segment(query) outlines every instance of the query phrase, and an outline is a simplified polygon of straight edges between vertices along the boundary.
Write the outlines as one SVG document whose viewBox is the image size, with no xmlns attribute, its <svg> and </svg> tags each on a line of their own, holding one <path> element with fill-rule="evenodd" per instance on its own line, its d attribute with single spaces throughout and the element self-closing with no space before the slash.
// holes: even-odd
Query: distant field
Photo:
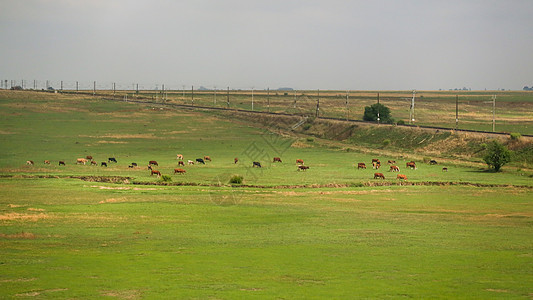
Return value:
<svg viewBox="0 0 533 300">
<path fill-rule="evenodd" d="M 533 293 L 533 247 L 531 243 L 533 214 L 533 180 L 525 171 L 508 167 L 496 174 L 455 162 L 431 166 L 418 160 L 418 170 L 405 170 L 405 162 L 412 159 L 409 152 L 386 155 L 348 151 L 323 144 L 316 140 L 265 131 L 243 121 L 224 120 L 211 113 L 166 109 L 159 106 L 101 100 L 80 96 L 23 92 L 0 92 L 0 298 L 6 299 L 26 297 L 51 298 L 108 298 L 130 299 L 155 298 L 387 298 L 530 298 Z M 377 156 L 383 161 L 394 158 L 410 182 L 438 184 L 434 186 L 399 186 L 395 174 L 383 168 L 386 180 L 374 180 L 370 160 Z M 173 175 L 178 153 L 191 160 L 208 155 L 214 160 L 203 165 L 185 165 L 186 175 Z M 163 186 L 147 169 L 148 160 L 157 160 L 162 174 L 170 176 L 172 184 L 186 184 L 190 186 Z M 106 167 L 75 164 L 76 158 L 92 155 L 99 164 L 113 156 L 119 161 Z M 246 187 L 229 185 L 229 178 L 235 174 L 243 176 Z M 121 176 L 130 182 L 118 184 L 90 181 Z M 303 159 L 310 170 L 297 172 L 296 159 Z M 366 161 L 368 170 L 356 170 L 355 164 Z M 252 168 L 252 161 L 260 161 L 264 168 Z M 271 163 L 274 156 L 282 157 L 283 163 Z M 384 182 L 392 186 L 365 186 Z M 34 160 L 34 166 L 26 165 L 26 160 Z M 66 161 L 66 166 L 58 166 L 58 160 Z M 139 163 L 137 168 L 127 167 L 133 162 Z"/>
<path fill-rule="evenodd" d="M 412 124 L 450 128 L 456 128 L 456 96 L 458 100 L 458 121 L 457 128 L 473 130 L 492 131 L 492 96 L 496 95 L 496 108 L 495 115 L 497 132 L 518 132 L 522 134 L 533 134 L 533 92 L 529 91 L 417 91 L 415 101 L 415 120 Z M 318 98 L 320 101 L 320 115 L 326 117 L 357 119 L 361 120 L 365 107 L 377 102 L 378 92 L 380 96 L 380 102 L 390 108 L 393 118 L 397 121 L 402 120 L 409 124 L 409 119 L 412 91 L 344 91 L 261 91 L 253 91 L 253 110 L 303 114 L 315 116 Z M 165 101 L 173 103 L 220 107 L 228 107 L 228 95 L 226 90 L 212 91 L 196 91 L 192 95 L 190 90 L 184 92 L 180 91 L 168 91 L 164 94 L 159 91 L 141 91 L 138 96 L 147 97 L 156 101 Z M 252 110 L 252 91 L 235 91 L 231 90 L 229 96 L 229 108 Z M 122 99 L 127 93 L 131 99 L 135 94 L 130 91 L 121 91 L 116 93 L 116 97 Z M 110 94 L 110 91 L 97 91 L 101 94 Z M 348 105 L 346 105 L 346 97 L 348 93 Z"/>
</svg>

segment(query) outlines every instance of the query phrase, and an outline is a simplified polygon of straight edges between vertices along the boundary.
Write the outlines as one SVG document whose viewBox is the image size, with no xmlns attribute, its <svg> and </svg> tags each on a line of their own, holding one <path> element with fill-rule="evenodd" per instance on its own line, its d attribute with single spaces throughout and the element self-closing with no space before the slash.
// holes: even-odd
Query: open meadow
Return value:
<svg viewBox="0 0 533 300">
<path fill-rule="evenodd" d="M 390 153 L 350 151 L 285 131 L 274 132 L 244 121 L 195 110 L 178 110 L 156 105 L 104 100 L 83 96 L 28 92 L 0 92 L 0 298 L 121 299 L 163 298 L 196 299 L 272 298 L 287 299 L 334 298 L 533 298 L 533 178 L 524 170 L 506 167 L 499 173 L 486 172 L 479 164 L 437 159 L 437 166 L 416 160 L 417 169 L 406 169 L 406 163 L 415 157 L 409 152 Z M 385 179 L 375 179 L 371 160 L 376 157 L 382 160 Z M 395 160 L 408 182 L 396 180 L 397 172 L 389 172 L 387 160 Z M 92 156 L 97 165 L 77 164 L 76 159 Z M 159 178 L 148 170 L 148 161 L 158 161 L 151 169 L 160 171 L 163 176 Z M 297 159 L 302 159 L 310 169 L 298 171 Z M 229 184 L 234 175 L 242 176 L 243 184 Z M 178 166 L 177 154 L 183 154 L 184 166 Z M 195 161 L 206 156 L 213 159 L 202 164 Z M 357 169 L 358 162 L 365 162 L 368 169 Z M 174 174 L 175 167 L 185 170 L 185 174 Z M 262 168 L 253 167 L 251 162 L 259 162 Z M 280 157 L 283 162 L 273 162 L 273 157 Z"/>
</svg>

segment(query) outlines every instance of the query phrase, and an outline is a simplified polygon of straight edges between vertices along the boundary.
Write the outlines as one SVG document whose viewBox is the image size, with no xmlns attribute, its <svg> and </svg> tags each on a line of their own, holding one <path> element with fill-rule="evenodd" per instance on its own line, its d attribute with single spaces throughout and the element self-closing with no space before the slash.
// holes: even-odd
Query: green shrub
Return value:
<svg viewBox="0 0 533 300">
<path fill-rule="evenodd" d="M 384 139 L 383 142 L 383 146 L 389 146 L 391 144 L 391 140 L 389 139 Z"/>
<path fill-rule="evenodd" d="M 163 182 L 170 182 L 172 181 L 172 177 L 168 175 L 162 175 L 160 180 Z"/>
<path fill-rule="evenodd" d="M 232 184 L 242 184 L 243 182 L 243 176 L 239 175 L 233 175 L 230 179 L 229 183 Z"/>
<path fill-rule="evenodd" d="M 397 123 L 397 125 L 405 125 L 405 121 L 403 120 L 398 120 Z"/>
<path fill-rule="evenodd" d="M 314 142 L 314 138 L 312 137 L 307 137 L 306 140 L 308 142 Z"/>
<path fill-rule="evenodd" d="M 519 133 L 510 133 L 510 139 L 513 140 L 518 140 L 523 136 Z"/>
<path fill-rule="evenodd" d="M 378 112 L 379 114 L 380 122 L 385 123 L 392 124 L 394 121 L 391 116 L 390 113 L 390 109 L 387 107 L 381 104 L 376 103 L 370 106 L 365 107 L 364 112 L 363 120 L 366 121 L 377 121 L 378 117 Z"/>
<path fill-rule="evenodd" d="M 501 167 L 507 163 L 511 161 L 511 152 L 502 144 L 496 140 L 491 141 L 493 142 L 488 143 L 486 149 L 486 153 L 483 158 L 487 165 L 491 168 L 496 172 L 500 171 Z"/>
<path fill-rule="evenodd" d="M 303 130 L 307 130 L 311 128 L 312 125 L 310 124 L 306 124 L 304 125 L 303 126 Z"/>
</svg>

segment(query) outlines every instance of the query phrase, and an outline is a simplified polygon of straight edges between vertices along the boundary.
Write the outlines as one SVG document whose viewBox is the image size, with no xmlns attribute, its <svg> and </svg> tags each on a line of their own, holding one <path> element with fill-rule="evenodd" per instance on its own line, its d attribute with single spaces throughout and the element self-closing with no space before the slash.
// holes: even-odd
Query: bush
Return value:
<svg viewBox="0 0 533 300">
<path fill-rule="evenodd" d="M 160 180 L 164 182 L 170 182 L 172 181 L 172 177 L 168 175 L 162 175 Z"/>
<path fill-rule="evenodd" d="M 237 175 L 233 175 L 230 179 L 229 183 L 232 184 L 242 184 L 243 182 L 243 176 Z"/>
<path fill-rule="evenodd" d="M 500 171 L 501 167 L 507 163 L 511 161 L 511 152 L 502 144 L 495 140 L 487 144 L 486 149 L 486 153 L 483 158 L 483 159 L 491 169 L 492 168 L 496 172 Z"/>
<path fill-rule="evenodd" d="M 403 120 L 399 120 L 398 122 L 397 120 L 397 125 L 405 125 L 405 121 Z"/>
<path fill-rule="evenodd" d="M 510 139 L 513 140 L 518 140 L 523 136 L 519 133 L 510 133 Z"/>
<path fill-rule="evenodd" d="M 306 124 L 303 126 L 303 130 L 307 130 L 311 128 L 312 125 L 310 124 Z"/>
<path fill-rule="evenodd" d="M 365 109 L 363 119 L 365 121 L 377 121 L 378 117 L 378 113 L 379 111 L 380 122 L 382 123 L 386 123 L 391 124 L 395 121 L 391 118 L 390 113 L 390 109 L 382 104 L 377 104 L 377 103 L 370 106 L 365 107 Z"/>
<path fill-rule="evenodd" d="M 383 146 L 387 146 L 391 144 L 391 140 L 389 139 L 384 139 L 383 142 Z"/>
<path fill-rule="evenodd" d="M 307 137 L 306 140 L 308 142 L 314 142 L 314 138 L 312 137 Z"/>
</svg>

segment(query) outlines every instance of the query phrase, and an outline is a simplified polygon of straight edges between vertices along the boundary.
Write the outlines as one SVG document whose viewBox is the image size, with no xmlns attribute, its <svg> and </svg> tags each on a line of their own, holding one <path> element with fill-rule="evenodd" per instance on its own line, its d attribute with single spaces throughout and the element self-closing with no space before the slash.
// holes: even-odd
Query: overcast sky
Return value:
<svg viewBox="0 0 533 300">
<path fill-rule="evenodd" d="M 49 80 L 115 82 L 121 83 L 164 84 L 169 87 L 196 86 L 249 89 L 291 87 L 299 89 L 380 90 L 421 90 L 458 88 L 487 89 L 519 89 L 533 84 L 533 0 L 378 0 L 369 1 L 327 0 L 319 1 L 273 0 L 267 1 L 237 0 L 143 1 L 119 0 L 0 0 L 0 79 Z"/>
</svg>

